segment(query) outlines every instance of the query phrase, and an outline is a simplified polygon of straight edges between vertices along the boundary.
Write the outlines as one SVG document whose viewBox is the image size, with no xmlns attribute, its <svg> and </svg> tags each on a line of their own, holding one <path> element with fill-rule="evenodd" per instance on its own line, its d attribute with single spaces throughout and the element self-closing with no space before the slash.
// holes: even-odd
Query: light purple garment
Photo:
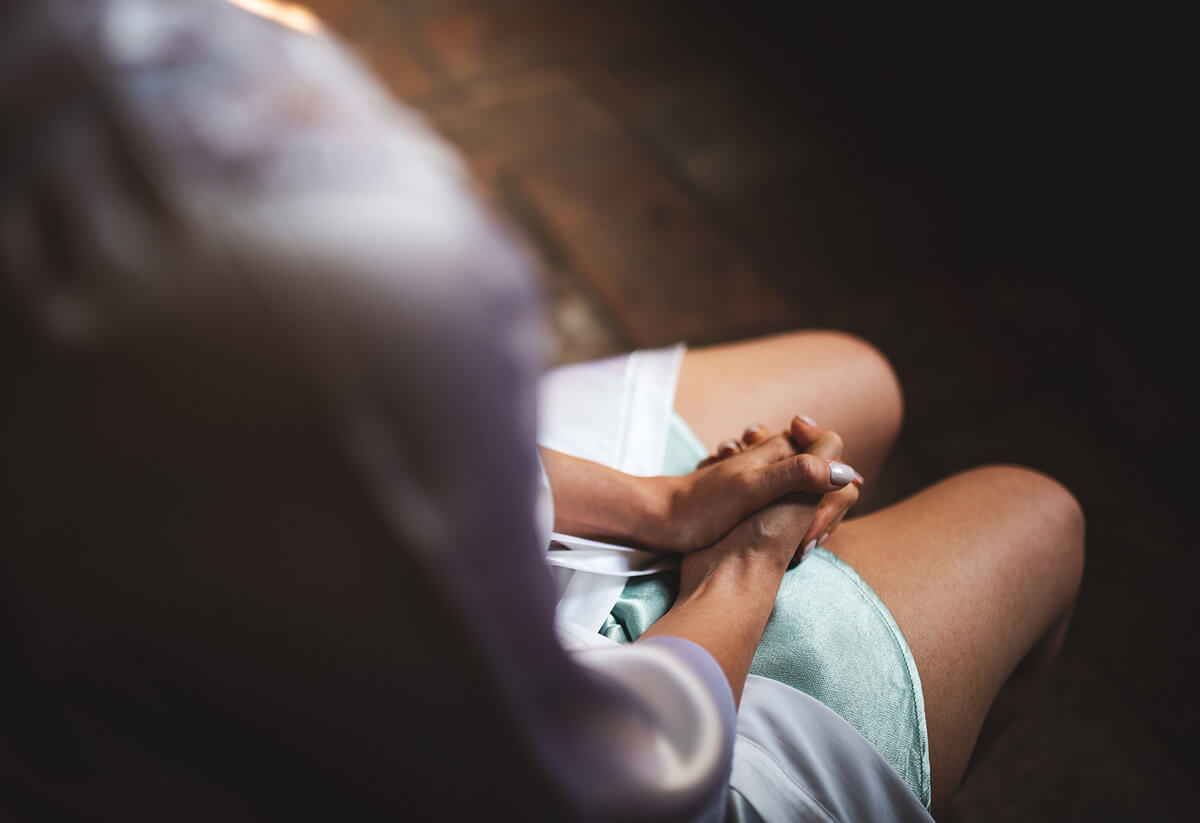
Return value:
<svg viewBox="0 0 1200 823">
<path fill-rule="evenodd" d="M 541 327 L 526 262 L 473 198 L 460 165 L 411 114 L 395 106 L 330 37 L 306 37 L 215 0 L 0 0 L 0 671 L 0 817 L 144 820 L 359 819 L 485 819 L 631 821 L 716 819 L 725 812 L 735 722 L 730 690 L 714 660 L 696 644 L 668 638 L 630 648 L 566 655 L 552 632 L 553 594 L 535 527 L 535 392 Z"/>
</svg>

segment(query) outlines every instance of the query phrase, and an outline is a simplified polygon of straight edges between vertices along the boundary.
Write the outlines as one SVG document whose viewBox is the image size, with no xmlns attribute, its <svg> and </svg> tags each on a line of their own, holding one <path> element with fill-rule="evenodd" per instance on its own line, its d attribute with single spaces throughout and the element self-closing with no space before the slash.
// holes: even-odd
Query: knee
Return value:
<svg viewBox="0 0 1200 823">
<path fill-rule="evenodd" d="M 849 334 L 837 333 L 845 353 L 847 372 L 861 388 L 865 407 L 871 409 L 882 436 L 893 442 L 898 435 L 903 422 L 904 410 L 904 398 L 900 382 L 893 364 L 876 346 L 861 338 Z"/>
<path fill-rule="evenodd" d="M 1050 573 L 1065 607 L 1073 603 L 1080 586 L 1084 569 L 1086 524 L 1083 509 L 1074 494 L 1061 482 L 1039 471 L 1021 466 L 995 465 L 976 470 L 988 474 L 998 503 L 1007 500 L 1015 506 L 1009 513 L 1021 518 L 1027 527 L 1021 530 L 1024 537 L 1014 548 L 1023 554 L 1025 562 L 1042 573 Z"/>
<path fill-rule="evenodd" d="M 806 347 L 817 341 L 830 362 L 835 364 L 839 382 L 843 385 L 853 387 L 854 402 L 857 408 L 871 411 L 872 427 L 878 437 L 893 441 L 898 434 L 903 423 L 904 399 L 900 381 L 893 365 L 883 352 L 865 339 L 848 333 L 836 331 L 811 331 L 795 333 L 794 337 L 803 338 Z"/>
</svg>

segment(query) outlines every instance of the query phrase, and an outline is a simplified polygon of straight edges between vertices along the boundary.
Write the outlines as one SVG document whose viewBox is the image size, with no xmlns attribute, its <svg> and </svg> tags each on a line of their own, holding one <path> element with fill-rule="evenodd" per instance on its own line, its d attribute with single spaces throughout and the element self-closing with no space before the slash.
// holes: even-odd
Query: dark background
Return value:
<svg viewBox="0 0 1200 823">
<path fill-rule="evenodd" d="M 540 259 L 559 363 L 681 340 L 698 345 L 793 328 L 839 328 L 868 338 L 891 358 L 907 391 L 907 418 L 894 459 L 877 485 L 877 504 L 897 499 L 952 472 L 985 462 L 1018 462 L 1049 472 L 1075 490 L 1089 519 L 1088 566 L 1071 636 L 1044 694 L 970 776 L 947 818 L 959 821 L 1186 820 L 1197 806 L 1197 643 L 1195 639 L 1197 392 L 1192 355 L 1194 254 L 1186 246 L 1191 195 L 1184 181 L 1187 108 L 1182 21 L 1149 9 L 1107 11 L 1091 6 L 869 4 L 859 2 L 743 3 L 673 0 L 578 3 L 554 0 L 321 0 L 313 5 L 389 84 L 461 150 L 486 197 Z"/>
</svg>

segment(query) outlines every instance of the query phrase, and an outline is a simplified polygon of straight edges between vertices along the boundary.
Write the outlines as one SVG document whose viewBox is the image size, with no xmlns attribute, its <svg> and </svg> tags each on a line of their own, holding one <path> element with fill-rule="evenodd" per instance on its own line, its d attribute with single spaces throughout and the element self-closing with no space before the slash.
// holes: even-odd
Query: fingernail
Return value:
<svg viewBox="0 0 1200 823">
<path fill-rule="evenodd" d="M 755 433 L 761 430 L 761 426 L 757 424 L 753 424 L 748 426 L 746 430 L 747 433 Z"/>
<path fill-rule="evenodd" d="M 856 471 L 854 477 L 854 481 L 858 486 L 862 486 L 865 482 L 865 478 L 861 474 Z"/>
<path fill-rule="evenodd" d="M 816 421 L 806 415 L 802 414 L 796 414 L 796 417 L 811 426 L 817 426 Z"/>
<path fill-rule="evenodd" d="M 830 536 L 831 532 L 827 530 L 817 541 L 817 545 L 823 545 L 827 541 Z"/>
<path fill-rule="evenodd" d="M 737 451 L 737 445 L 733 440 L 728 440 L 721 443 L 718 447 L 718 453 L 725 451 Z"/>
<path fill-rule="evenodd" d="M 803 547 L 801 554 L 801 560 L 805 557 L 818 545 L 818 541 L 814 539 L 807 544 Z"/>
<path fill-rule="evenodd" d="M 844 486 L 852 482 L 857 472 L 848 465 L 840 462 L 831 460 L 829 463 L 830 477 L 830 484 L 839 487 Z"/>
</svg>

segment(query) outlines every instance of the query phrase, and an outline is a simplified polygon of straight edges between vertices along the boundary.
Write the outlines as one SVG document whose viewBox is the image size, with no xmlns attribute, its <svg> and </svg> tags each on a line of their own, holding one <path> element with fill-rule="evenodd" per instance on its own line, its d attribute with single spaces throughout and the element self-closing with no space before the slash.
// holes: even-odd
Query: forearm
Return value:
<svg viewBox="0 0 1200 823">
<path fill-rule="evenodd" d="M 670 478 L 659 477 L 653 478 L 632 476 L 600 464 L 539 447 L 542 462 L 550 481 L 554 502 L 555 530 L 577 536 L 603 539 L 655 548 L 659 547 L 667 527 L 670 498 Z"/>
<path fill-rule="evenodd" d="M 694 584 L 686 583 L 674 606 L 641 636 L 677 636 L 693 641 L 708 651 L 724 672 L 735 698 L 739 702 L 749 668 L 770 615 L 787 565 L 786 555 L 777 552 L 752 550 L 733 556 L 724 556 L 709 565 Z M 719 549 L 715 547 L 701 552 L 701 556 Z"/>
</svg>

